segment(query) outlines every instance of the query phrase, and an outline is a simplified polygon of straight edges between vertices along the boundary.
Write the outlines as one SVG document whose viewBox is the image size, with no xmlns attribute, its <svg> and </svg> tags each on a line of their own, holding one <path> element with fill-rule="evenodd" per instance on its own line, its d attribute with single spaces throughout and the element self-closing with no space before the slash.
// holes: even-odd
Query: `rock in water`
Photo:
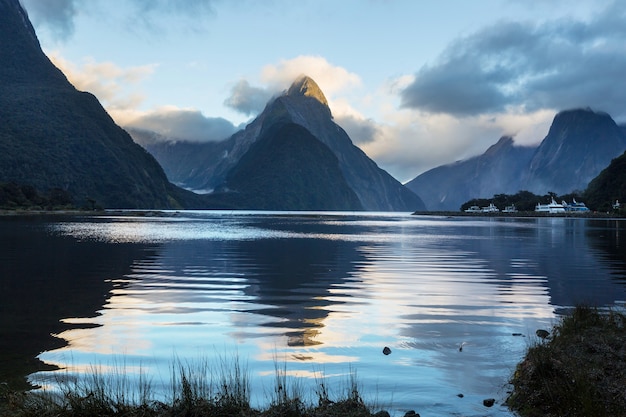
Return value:
<svg viewBox="0 0 626 417">
<path fill-rule="evenodd" d="M 483 405 L 486 407 L 492 407 L 495 403 L 495 399 L 491 398 L 483 400 Z"/>
<path fill-rule="evenodd" d="M 389 347 L 385 346 L 383 350 L 383 354 L 385 355 L 389 355 L 391 353 L 391 349 Z"/>
<path fill-rule="evenodd" d="M 543 329 L 539 329 L 536 331 L 536 335 L 543 340 L 549 337 L 550 333 L 547 331 Z"/>
</svg>

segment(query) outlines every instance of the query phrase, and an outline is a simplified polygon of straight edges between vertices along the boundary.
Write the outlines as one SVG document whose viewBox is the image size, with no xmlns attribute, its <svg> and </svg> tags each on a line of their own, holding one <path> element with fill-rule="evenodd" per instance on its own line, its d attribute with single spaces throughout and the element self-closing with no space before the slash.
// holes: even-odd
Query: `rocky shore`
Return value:
<svg viewBox="0 0 626 417">
<path fill-rule="evenodd" d="M 523 417 L 578 417 L 603 416 L 626 417 L 626 316 L 623 311 L 604 311 L 588 307 L 577 307 L 550 331 L 545 330 L 537 331 L 537 342 L 529 348 L 524 360 L 518 365 L 511 381 L 513 390 L 507 401 L 507 405 Z"/>
</svg>

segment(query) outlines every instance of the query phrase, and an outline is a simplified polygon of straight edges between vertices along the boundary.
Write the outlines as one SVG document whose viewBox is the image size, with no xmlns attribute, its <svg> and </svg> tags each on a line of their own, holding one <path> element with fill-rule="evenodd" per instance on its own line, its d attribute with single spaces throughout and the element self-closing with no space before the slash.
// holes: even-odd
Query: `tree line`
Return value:
<svg viewBox="0 0 626 417">
<path fill-rule="evenodd" d="M 485 207 L 492 203 L 501 210 L 508 206 L 514 205 L 518 211 L 534 211 L 537 204 L 548 204 L 553 199 L 560 204 L 564 200 L 570 205 L 574 200 L 585 203 L 585 194 L 582 192 L 574 192 L 562 195 L 558 195 L 552 191 L 544 195 L 537 195 L 528 191 L 523 190 L 511 195 L 507 194 L 496 194 L 491 198 L 478 198 L 472 199 L 462 204 L 460 210 L 464 211 L 472 206 Z M 589 209 L 593 211 L 601 209 L 597 207 L 588 206 Z"/>
<path fill-rule="evenodd" d="M 52 188 L 46 192 L 41 192 L 31 185 L 25 184 L 19 184 L 15 182 L 0 182 L 0 209 L 30 209 L 49 210 L 70 209 L 74 208 L 72 196 L 69 192 L 60 188 Z"/>
</svg>

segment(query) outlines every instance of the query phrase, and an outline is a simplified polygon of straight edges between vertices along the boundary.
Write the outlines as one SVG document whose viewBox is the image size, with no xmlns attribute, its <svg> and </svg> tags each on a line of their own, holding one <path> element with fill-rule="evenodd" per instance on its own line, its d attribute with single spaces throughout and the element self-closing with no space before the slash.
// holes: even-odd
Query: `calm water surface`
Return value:
<svg viewBox="0 0 626 417">
<path fill-rule="evenodd" d="M 94 365 L 102 372 L 124 373 L 131 379 L 142 373 L 150 378 L 156 394 L 168 393 L 173 359 L 219 364 L 236 356 L 250 374 L 253 404 L 262 406 L 270 400 L 278 362 L 308 394 L 325 377 L 333 393 L 340 395 L 355 371 L 364 398 L 399 416 L 411 408 L 425 415 L 510 416 L 502 404 L 507 394 L 507 382 L 538 328 L 551 328 L 559 314 L 576 303 L 623 307 L 626 299 L 626 226 L 623 221 L 567 218 L 460 218 L 419 217 L 405 214 L 202 212 L 171 212 L 162 217 L 86 217 L 39 219 L 1 219 L 0 232 L 3 239 L 0 330 L 3 334 L 1 368 L 32 358 L 64 370 L 35 372 L 27 366 L 18 369 L 34 383 L 54 387 L 55 380 L 93 372 Z M 488 409 L 481 404 L 484 398 L 496 398 L 497 405 Z M 384 346 L 392 348 L 389 356 L 381 354 Z"/>
</svg>

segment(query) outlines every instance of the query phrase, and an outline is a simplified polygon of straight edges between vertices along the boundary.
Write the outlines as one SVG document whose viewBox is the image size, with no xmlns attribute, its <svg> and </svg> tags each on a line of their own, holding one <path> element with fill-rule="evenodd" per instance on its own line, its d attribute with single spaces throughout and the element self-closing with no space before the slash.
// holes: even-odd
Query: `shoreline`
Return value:
<svg viewBox="0 0 626 417">
<path fill-rule="evenodd" d="M 603 310 L 596 307 L 577 306 L 574 310 L 563 317 L 550 331 L 541 329 L 536 332 L 537 338 L 529 347 L 523 359 L 518 364 L 510 382 L 513 388 L 505 403 L 510 409 L 523 417 L 550 417 L 569 416 L 573 417 L 600 416 L 626 417 L 626 392 L 623 387 L 626 380 L 626 347 L 626 312 L 615 309 Z"/>
<path fill-rule="evenodd" d="M 521 211 L 513 213 L 499 212 L 470 213 L 459 211 L 417 211 L 412 213 L 412 215 L 429 216 L 460 217 L 492 217 L 515 218 L 582 218 L 605 219 L 621 219 L 625 218 L 613 213 L 588 212 L 586 213 L 549 213 L 530 211 Z"/>
<path fill-rule="evenodd" d="M 49 210 L 36 209 L 32 210 L 26 209 L 0 209 L 0 217 L 14 217 L 31 216 L 35 217 L 56 216 L 89 216 L 93 217 L 104 216 L 125 216 L 148 217 L 163 216 L 165 211 L 170 209 L 119 209 L 89 210 L 71 209 Z M 491 218 L 495 217 L 504 218 L 576 218 L 607 219 L 623 219 L 626 218 L 615 213 L 588 212 L 586 213 L 545 213 L 530 211 L 521 211 L 513 213 L 497 212 L 473 213 L 469 213 L 461 211 L 415 211 L 410 215 L 419 216 L 448 217 L 462 217 Z M 175 210 L 180 212 L 189 211 L 198 211 L 190 208 L 190 210 Z M 206 209 L 207 212 L 213 209 Z"/>
</svg>

